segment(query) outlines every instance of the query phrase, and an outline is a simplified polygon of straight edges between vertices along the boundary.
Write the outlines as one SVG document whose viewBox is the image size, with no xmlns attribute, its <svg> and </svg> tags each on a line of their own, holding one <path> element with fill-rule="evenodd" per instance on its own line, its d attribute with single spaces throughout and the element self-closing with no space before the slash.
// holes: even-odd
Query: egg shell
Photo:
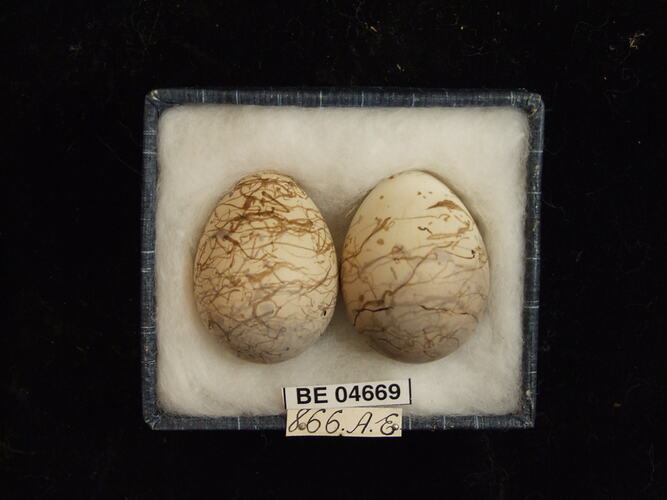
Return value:
<svg viewBox="0 0 667 500">
<path fill-rule="evenodd" d="M 444 183 L 426 172 L 411 170 L 394 175 L 380 182 L 366 197 L 353 217 L 344 243 L 341 268 L 341 283 L 348 318 L 362 334 L 366 335 L 374 348 L 398 360 L 410 362 L 426 362 L 446 356 L 463 344 L 475 330 L 485 307 L 489 291 L 489 264 L 484 243 L 473 218 L 461 201 Z"/>
<path fill-rule="evenodd" d="M 239 356 L 248 360 L 267 363 L 284 361 L 300 354 L 318 339 L 333 316 L 338 286 L 337 260 L 330 232 L 319 210 L 307 194 L 290 177 L 274 172 L 263 172 L 244 177 L 218 203 L 207 222 L 196 252 L 194 268 L 194 291 L 198 310 L 203 323 L 215 334 L 223 338 Z"/>
</svg>

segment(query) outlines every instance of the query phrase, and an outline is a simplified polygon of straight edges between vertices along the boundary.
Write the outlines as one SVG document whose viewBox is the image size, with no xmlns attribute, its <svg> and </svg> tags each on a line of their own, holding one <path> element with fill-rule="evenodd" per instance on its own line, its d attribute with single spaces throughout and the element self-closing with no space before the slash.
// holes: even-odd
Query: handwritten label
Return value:
<svg viewBox="0 0 667 500">
<path fill-rule="evenodd" d="M 287 411 L 286 436 L 331 436 L 354 437 L 400 437 L 402 433 L 402 408 L 370 408 L 356 407 L 354 408 L 323 408 L 317 409 L 313 408 L 291 409 Z"/>
<path fill-rule="evenodd" d="M 283 388 L 284 403 L 286 409 L 311 408 L 319 409 L 324 408 L 338 408 L 363 407 L 411 404 L 411 380 L 384 381 L 346 384 L 296 387 L 289 387 Z"/>
</svg>

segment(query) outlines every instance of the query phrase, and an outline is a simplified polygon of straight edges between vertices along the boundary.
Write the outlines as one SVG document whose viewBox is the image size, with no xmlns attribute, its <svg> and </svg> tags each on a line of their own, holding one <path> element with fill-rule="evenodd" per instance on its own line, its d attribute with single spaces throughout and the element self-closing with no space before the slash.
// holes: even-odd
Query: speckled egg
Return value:
<svg viewBox="0 0 667 500">
<path fill-rule="evenodd" d="M 443 182 L 423 171 L 405 171 L 382 181 L 368 194 L 353 217 L 344 244 L 341 269 L 342 290 L 348 317 L 359 331 L 367 337 L 374 348 L 390 357 L 407 362 L 424 362 L 442 358 L 457 349 L 475 330 L 485 307 L 489 290 L 489 263 L 484 243 L 473 218 L 461 201 Z"/>
<path fill-rule="evenodd" d="M 273 172 L 262 172 L 242 178 L 217 204 L 206 225 L 197 249 L 194 266 L 194 291 L 198 310 L 204 325 L 221 338 L 241 357 L 253 361 L 267 363 L 279 362 L 297 356 L 317 340 L 333 316 L 338 284 L 337 260 L 330 232 L 319 210 L 307 194 L 289 177 Z"/>
</svg>

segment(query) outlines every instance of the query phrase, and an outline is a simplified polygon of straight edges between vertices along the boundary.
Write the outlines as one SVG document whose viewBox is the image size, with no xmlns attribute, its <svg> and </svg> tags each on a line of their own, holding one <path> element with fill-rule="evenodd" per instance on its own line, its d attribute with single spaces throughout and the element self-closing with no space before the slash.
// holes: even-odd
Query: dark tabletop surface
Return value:
<svg viewBox="0 0 667 500">
<path fill-rule="evenodd" d="M 287 3 L 126 1 L 106 2 L 9 1 L 0 8 L 2 68 L 0 82 L 5 90 L 2 183 L 2 279 L 7 310 L 0 338 L 0 385 L 5 409 L 0 420 L 0 488 L 8 498 L 176 498 L 213 494 L 221 498 L 321 496 L 337 498 L 389 497 L 406 487 L 408 498 L 441 492 L 456 498 L 662 498 L 667 497 L 665 439 L 658 431 L 665 416 L 665 380 L 660 371 L 665 353 L 665 185 L 657 174 L 665 167 L 664 124 L 665 4 L 656 2 L 553 2 L 509 9 L 483 2 L 342 1 Z M 460 431 L 411 433 L 399 440 L 286 439 L 278 432 L 158 432 L 149 430 L 141 416 L 139 318 L 139 224 L 143 97 L 151 88 L 178 86 L 222 87 L 309 86 L 382 86 L 526 89 L 542 94 L 547 108 L 543 182 L 542 280 L 536 428 L 522 431 Z"/>
</svg>

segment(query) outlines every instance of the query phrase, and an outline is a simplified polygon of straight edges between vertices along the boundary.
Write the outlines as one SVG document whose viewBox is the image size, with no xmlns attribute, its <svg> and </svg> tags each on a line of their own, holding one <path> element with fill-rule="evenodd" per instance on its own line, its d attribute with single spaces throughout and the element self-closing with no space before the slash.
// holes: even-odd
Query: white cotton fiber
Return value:
<svg viewBox="0 0 667 500">
<path fill-rule="evenodd" d="M 281 387 L 412 378 L 413 404 L 404 411 L 412 415 L 505 414 L 516 410 L 519 403 L 522 329 L 521 324 L 523 274 L 525 169 L 528 135 L 526 114 L 512 108 L 311 108 L 216 105 L 189 105 L 170 109 L 159 119 L 159 178 L 156 223 L 156 251 L 158 370 L 159 404 L 168 412 L 186 415 L 229 416 L 278 414 L 284 412 Z M 474 336 L 457 351 L 440 360 L 424 364 L 407 364 L 395 361 L 371 350 L 346 319 L 340 297 L 334 318 L 319 341 L 299 357 L 279 364 L 261 365 L 239 359 L 204 328 L 196 312 L 193 293 L 193 260 L 199 236 L 218 199 L 244 175 L 269 168 L 291 176 L 312 197 L 330 227 L 339 254 L 351 215 L 366 193 L 385 177 L 407 169 L 425 169 L 442 179 L 459 196 L 476 219 L 486 244 L 490 262 L 491 289 L 488 307 Z"/>
</svg>

